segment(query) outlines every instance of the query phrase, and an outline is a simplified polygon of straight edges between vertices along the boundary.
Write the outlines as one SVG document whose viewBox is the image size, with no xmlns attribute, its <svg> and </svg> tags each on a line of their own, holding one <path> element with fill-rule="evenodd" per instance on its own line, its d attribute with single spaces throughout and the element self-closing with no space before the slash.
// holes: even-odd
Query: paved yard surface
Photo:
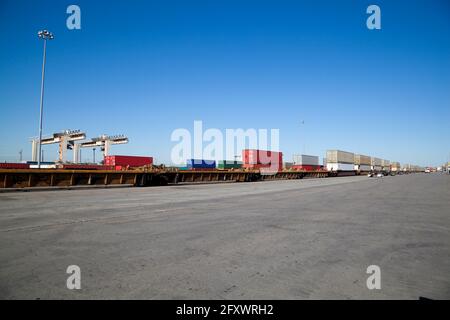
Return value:
<svg viewBox="0 0 450 320">
<path fill-rule="evenodd" d="M 349 177 L 249 183 L 237 183 L 159 187 L 4 193 L 0 193 L 0 298 L 53 299 L 91 298 L 188 299 L 399 299 L 416 299 L 420 296 L 436 299 L 450 298 L 450 176 L 442 174 L 417 174 L 383 178 Z M 66 285 L 66 267 L 77 264 L 81 269 L 81 290 L 67 290 Z M 381 269 L 381 290 L 368 290 L 366 286 L 366 267 L 377 264 Z"/>
</svg>

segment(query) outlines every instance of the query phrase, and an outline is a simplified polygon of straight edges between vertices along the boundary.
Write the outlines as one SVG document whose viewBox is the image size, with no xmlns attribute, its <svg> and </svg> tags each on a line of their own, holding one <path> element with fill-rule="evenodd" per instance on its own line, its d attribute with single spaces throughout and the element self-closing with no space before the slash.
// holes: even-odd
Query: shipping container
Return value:
<svg viewBox="0 0 450 320">
<path fill-rule="evenodd" d="M 357 154 L 355 154 L 354 157 L 354 164 L 357 165 L 371 165 L 371 157 L 363 155 Z"/>
<path fill-rule="evenodd" d="M 327 150 L 327 157 L 326 155 L 327 160 L 327 164 L 334 163 L 348 164 L 352 164 L 352 169 L 350 170 L 353 170 L 354 159 L 354 155 L 353 153 L 339 150 Z"/>
<path fill-rule="evenodd" d="M 219 162 L 218 160 L 217 167 L 219 169 L 238 169 L 242 167 L 242 163 L 241 161 L 225 160 L 220 160 Z"/>
<path fill-rule="evenodd" d="M 367 172 L 370 171 L 371 171 L 371 166 L 366 164 L 355 164 L 354 166 L 354 170 Z"/>
<path fill-rule="evenodd" d="M 243 149 L 242 152 L 243 163 L 243 167 L 250 169 L 257 169 L 268 168 L 273 171 L 282 171 L 283 167 L 283 161 L 282 152 L 268 151 L 264 150 L 250 149 Z"/>
<path fill-rule="evenodd" d="M 150 165 L 154 164 L 153 163 L 153 157 L 136 156 L 118 155 L 110 155 L 104 157 L 104 164 L 107 165 L 111 166 L 140 167 Z"/>
<path fill-rule="evenodd" d="M 30 165 L 26 163 L 0 163 L 0 169 L 28 169 Z"/>
<path fill-rule="evenodd" d="M 56 164 L 41 164 L 40 167 L 40 169 L 56 169 Z M 38 169 L 39 167 L 39 165 L 35 164 L 37 165 L 30 165 L 30 169 Z"/>
<path fill-rule="evenodd" d="M 327 163 L 327 170 L 330 171 L 354 171 L 354 166 L 353 164 L 345 163 Z"/>
<path fill-rule="evenodd" d="M 398 162 L 392 162 L 391 165 L 391 171 L 397 172 L 395 171 L 400 171 L 400 163 Z"/>
<path fill-rule="evenodd" d="M 382 164 L 382 159 L 374 157 L 371 157 L 371 163 L 369 163 L 373 166 L 381 166 Z"/>
<path fill-rule="evenodd" d="M 319 165 L 319 158 L 318 156 L 306 155 L 301 154 L 299 155 L 293 155 L 293 160 L 295 165 Z"/>
<path fill-rule="evenodd" d="M 186 163 L 186 167 L 190 170 L 195 168 L 200 169 L 215 169 L 216 167 L 216 162 L 213 160 L 193 159 L 187 159 Z"/>
</svg>

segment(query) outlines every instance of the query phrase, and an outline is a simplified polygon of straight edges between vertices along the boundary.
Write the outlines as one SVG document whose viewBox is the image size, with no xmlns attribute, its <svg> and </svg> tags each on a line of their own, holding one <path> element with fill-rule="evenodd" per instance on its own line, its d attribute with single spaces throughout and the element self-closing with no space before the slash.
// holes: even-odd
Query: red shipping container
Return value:
<svg viewBox="0 0 450 320">
<path fill-rule="evenodd" d="M 25 163 L 0 163 L 0 169 L 27 169 L 29 168 L 29 164 Z"/>
<path fill-rule="evenodd" d="M 243 166 L 245 168 L 253 169 L 270 168 L 278 171 L 282 171 L 283 163 L 282 152 L 268 151 L 265 150 L 247 149 L 242 150 Z"/>
<path fill-rule="evenodd" d="M 104 156 L 104 164 L 107 165 L 116 166 L 120 166 L 139 167 L 153 164 L 153 157 L 132 156 L 116 155 L 112 155 L 108 156 Z"/>
</svg>

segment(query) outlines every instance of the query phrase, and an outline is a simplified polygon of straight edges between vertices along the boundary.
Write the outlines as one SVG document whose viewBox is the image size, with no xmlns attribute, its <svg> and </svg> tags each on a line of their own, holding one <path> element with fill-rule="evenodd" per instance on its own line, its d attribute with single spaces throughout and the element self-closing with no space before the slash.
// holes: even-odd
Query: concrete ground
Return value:
<svg viewBox="0 0 450 320">
<path fill-rule="evenodd" d="M 168 299 L 417 299 L 421 296 L 433 299 L 450 299 L 450 176 L 442 174 L 416 174 L 381 178 L 352 177 L 264 182 L 136 188 L 4 193 L 0 195 L 0 298 L 51 299 L 111 298 Z M 66 286 L 68 265 L 78 265 L 81 269 L 81 290 L 69 290 Z M 378 265 L 381 269 L 381 290 L 369 290 L 366 285 L 368 265 Z"/>
</svg>

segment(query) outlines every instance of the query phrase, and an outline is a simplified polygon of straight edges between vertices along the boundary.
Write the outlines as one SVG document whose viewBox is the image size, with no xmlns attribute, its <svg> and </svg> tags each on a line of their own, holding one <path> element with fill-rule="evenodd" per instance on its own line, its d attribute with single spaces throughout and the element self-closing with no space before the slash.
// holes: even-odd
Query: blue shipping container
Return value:
<svg viewBox="0 0 450 320">
<path fill-rule="evenodd" d="M 216 166 L 216 162 L 213 160 L 192 159 L 188 159 L 186 162 L 186 166 L 189 168 L 210 168 L 214 169 Z"/>
</svg>

